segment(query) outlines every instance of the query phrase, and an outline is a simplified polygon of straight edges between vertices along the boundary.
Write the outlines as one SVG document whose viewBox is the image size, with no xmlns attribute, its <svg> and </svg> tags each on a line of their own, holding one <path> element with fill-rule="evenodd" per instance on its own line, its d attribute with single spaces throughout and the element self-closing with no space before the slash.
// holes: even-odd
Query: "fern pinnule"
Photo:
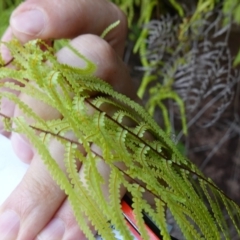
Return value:
<svg viewBox="0 0 240 240">
<path fill-rule="evenodd" d="M 5 131 L 10 132 L 14 131 L 13 130 L 12 125 L 13 124 L 12 119 L 9 118 L 1 114 L 0 115 L 0 121 L 1 121 L 3 122 L 3 126 L 5 130 Z"/>
<path fill-rule="evenodd" d="M 47 120 L 46 123 L 48 127 L 48 129 L 44 129 L 44 128 L 45 127 L 38 123 L 36 123 L 32 126 L 45 130 L 46 131 L 52 131 L 50 132 L 60 136 L 64 136 L 65 134 L 66 133 L 70 131 L 70 127 L 66 119 L 54 119 L 52 120 Z"/>
<path fill-rule="evenodd" d="M 151 130 L 149 126 L 149 125 L 144 122 L 139 122 L 141 123 L 137 123 L 139 124 L 134 128 L 133 133 L 140 138 L 143 138 L 147 133 L 147 131 L 151 132 Z"/>
<path fill-rule="evenodd" d="M 98 169 L 104 166 L 106 169 L 106 173 L 108 169 L 109 171 L 109 166 L 105 164 L 103 160 L 98 156 L 93 155 L 91 159 L 91 163 L 89 163 L 86 167 L 86 169 L 84 169 L 86 177 L 86 184 L 89 186 L 87 187 L 93 189 L 93 199 L 97 199 L 97 201 L 101 201 L 105 203 L 98 206 L 101 211 L 105 216 L 109 216 L 111 214 L 111 210 L 107 207 L 109 206 L 108 195 L 105 195 L 107 191 L 103 191 L 103 189 L 107 188 L 108 183 L 108 179 L 104 178 L 103 173 Z"/>
<path fill-rule="evenodd" d="M 202 181 L 200 181 L 201 188 L 202 188 L 207 199 L 213 213 L 214 217 L 215 220 L 216 218 L 216 227 L 221 229 L 221 232 L 228 238 L 226 239 L 230 239 L 230 238 L 226 236 L 224 232 L 227 230 L 223 228 L 227 227 L 226 226 L 225 220 L 217 214 L 221 213 L 218 211 L 220 210 L 218 204 L 217 205 L 215 201 L 213 201 L 212 197 L 207 189 L 207 188 L 206 184 Z"/>
<path fill-rule="evenodd" d="M 120 192 L 120 188 L 123 187 L 123 184 L 125 181 L 123 174 L 120 172 L 114 167 L 113 167 L 110 174 L 109 181 L 109 199 L 110 209 L 112 212 L 112 218 L 111 222 L 116 229 L 118 229 L 118 230 L 125 239 L 132 239 L 132 237 L 130 233 L 126 227 L 124 216 L 122 213 L 121 205 L 120 198 L 121 200 Z"/>
<path fill-rule="evenodd" d="M 40 140 L 47 146 L 48 146 L 52 137 L 53 136 L 49 133 L 45 132 L 40 132 L 39 137 Z"/>
<path fill-rule="evenodd" d="M 49 74 L 49 87 L 52 87 L 53 84 L 58 86 L 57 87 L 58 91 L 62 98 L 62 100 L 68 104 L 69 109 L 69 111 L 72 105 L 72 95 L 71 97 L 70 93 L 72 89 L 68 85 L 64 79 L 61 73 L 56 71 L 51 71 Z"/>
<path fill-rule="evenodd" d="M 12 69 L 10 70 L 11 69 L 6 69 L 6 71 L 1 71 L 0 73 L 0 77 L 1 79 L 8 78 L 15 79 L 18 84 L 19 82 L 19 85 L 25 85 L 27 81 L 26 76 L 26 71 L 24 70 L 13 71 Z M 9 87 L 11 87 L 10 83 L 12 82 L 6 82 L 8 81 L 1 80 L 1 84 L 9 84 Z M 12 87 L 14 87 L 13 85 Z"/>
<path fill-rule="evenodd" d="M 199 207 L 198 209 L 192 208 L 191 211 L 195 214 L 195 218 L 196 218 L 202 232 L 206 232 L 206 236 L 208 236 L 214 233 L 214 232 L 211 230 L 215 228 L 215 222 L 211 215 L 207 210 L 206 212 L 206 206 L 204 205 L 199 205 Z M 189 191 L 189 197 L 190 195 L 192 196 L 188 199 L 193 202 L 204 201 L 204 197 L 201 194 L 201 192 L 199 195 L 195 194 L 196 189 L 198 186 L 199 185 L 196 186 L 188 183 L 190 182 L 187 181 L 187 177 L 181 170 L 181 175 L 185 184 Z M 200 219 L 199 216 L 202 216 Z M 204 221 L 201 220 L 205 219 L 204 220 Z"/>
<path fill-rule="evenodd" d="M 43 119 L 38 116 L 29 106 L 22 101 L 20 101 L 18 97 L 14 94 L 10 92 L 6 92 L 6 91 L 2 93 L 1 92 L 1 96 L 6 98 L 10 100 L 11 101 L 16 104 L 21 111 L 25 114 L 29 121 L 37 121 L 39 122 L 46 127 L 46 125 Z"/>
<path fill-rule="evenodd" d="M 72 163 L 72 158 L 68 158 L 70 159 L 66 159 L 67 167 L 68 165 L 68 170 L 72 179 L 72 181 L 71 181 L 74 185 L 74 191 L 76 192 L 77 198 L 78 201 L 81 206 L 81 208 L 88 220 L 92 223 L 96 230 L 98 230 L 101 235 L 105 237 L 108 236 L 106 239 L 111 239 L 112 235 L 112 233 L 108 230 L 110 230 L 110 226 L 108 222 L 108 218 L 104 213 L 104 212 L 100 206 L 100 209 L 96 201 L 99 198 L 94 198 L 96 197 L 94 193 L 89 192 L 89 188 L 92 189 L 90 184 L 88 186 L 89 181 L 88 180 L 88 176 L 85 176 L 86 182 L 84 183 L 80 180 L 79 175 L 76 168 L 76 165 Z M 85 165 L 86 164 L 92 161 L 90 159 L 94 158 L 94 155 L 90 156 L 92 154 L 88 154 L 86 157 Z M 88 170 L 88 165 L 84 168 Z M 89 165 L 90 168 L 92 166 L 90 165 Z M 89 226 L 86 227 L 89 229 Z M 80 217 L 82 216 L 77 216 Z M 106 234 L 109 233 L 108 235 Z"/>
<path fill-rule="evenodd" d="M 127 125 L 127 128 L 131 128 L 136 125 L 137 121 L 138 122 L 136 117 L 131 115 L 132 114 L 128 114 L 130 113 L 124 109 L 120 109 L 120 110 L 115 111 L 112 117 L 112 119 L 113 119 L 118 122 L 118 123 L 123 125 Z"/>
<path fill-rule="evenodd" d="M 219 194 L 218 198 L 221 198 L 227 212 L 231 221 L 233 224 L 239 236 L 240 234 L 240 228 L 239 230 L 240 222 L 240 217 L 239 219 L 240 210 L 236 203 L 232 202 L 230 205 L 230 202 L 225 199 L 222 194 Z M 225 229 L 225 234 L 228 234 L 228 228 Z M 229 224 L 228 225 L 229 227 Z"/>
<path fill-rule="evenodd" d="M 171 239 L 168 233 L 168 231 L 166 222 L 166 212 L 165 210 L 166 206 L 163 202 L 158 199 L 155 199 L 156 211 L 156 213 L 152 213 L 152 209 L 151 208 L 145 209 L 145 210 L 153 220 L 157 224 L 160 226 L 161 235 L 163 236 L 163 239 L 169 240 Z"/>
<path fill-rule="evenodd" d="M 213 201 L 213 203 L 211 203 L 211 206 L 214 205 L 214 207 L 212 207 L 213 211 L 214 211 L 217 213 L 221 212 L 222 206 L 220 205 L 224 205 L 219 201 L 221 201 L 221 197 L 219 198 L 217 191 L 216 191 L 213 189 L 211 189 L 210 195 L 211 193 L 211 198 Z M 218 224 L 219 228 L 220 230 L 221 228 L 221 233 L 223 234 L 226 239 L 231 239 L 230 233 L 227 230 L 230 226 L 227 225 L 227 223 L 226 219 L 224 219 L 223 215 L 219 214 L 218 216 L 220 224 Z M 233 225 L 235 221 L 233 218 Z M 231 212 L 230 216 L 232 214 Z M 223 202 L 224 204 L 224 201 Z"/>
<path fill-rule="evenodd" d="M 145 226 L 145 224 L 143 218 L 143 211 L 142 213 L 143 208 L 142 205 L 143 207 L 142 201 L 144 189 L 138 186 L 135 187 L 131 189 L 133 190 L 131 192 L 134 197 L 132 198 L 133 204 L 132 203 L 133 209 L 133 211 L 136 217 L 136 224 L 138 228 L 142 238 L 145 240 L 149 239 L 150 237 L 147 232 Z"/>
</svg>

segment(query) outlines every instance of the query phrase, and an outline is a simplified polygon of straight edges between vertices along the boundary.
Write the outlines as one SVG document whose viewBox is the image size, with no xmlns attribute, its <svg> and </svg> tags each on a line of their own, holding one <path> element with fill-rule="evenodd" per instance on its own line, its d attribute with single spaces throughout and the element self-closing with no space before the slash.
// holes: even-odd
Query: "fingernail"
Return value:
<svg viewBox="0 0 240 240">
<path fill-rule="evenodd" d="M 17 133 L 12 133 L 11 139 L 13 148 L 14 148 L 15 152 L 20 159 L 24 162 L 28 164 L 30 163 L 34 155 L 33 149 L 32 148 L 30 144 L 25 140 L 23 136 Z"/>
<path fill-rule="evenodd" d="M 61 219 L 57 218 L 55 218 L 50 222 L 40 234 L 37 239 L 40 240 L 47 240 L 62 239 L 65 231 L 65 227 L 64 223 Z"/>
<path fill-rule="evenodd" d="M 32 10 L 19 13 L 20 14 L 13 15 L 10 22 L 11 27 L 12 27 L 16 30 L 25 34 L 36 36 L 40 34 L 43 30 L 45 26 L 45 17 L 43 12 L 37 9 L 32 9 Z"/>
<path fill-rule="evenodd" d="M 18 215 L 13 211 L 11 210 L 6 210 L 0 217 L 0 239 L 3 240 L 15 240 L 17 237 L 20 226 L 20 219 Z"/>
</svg>

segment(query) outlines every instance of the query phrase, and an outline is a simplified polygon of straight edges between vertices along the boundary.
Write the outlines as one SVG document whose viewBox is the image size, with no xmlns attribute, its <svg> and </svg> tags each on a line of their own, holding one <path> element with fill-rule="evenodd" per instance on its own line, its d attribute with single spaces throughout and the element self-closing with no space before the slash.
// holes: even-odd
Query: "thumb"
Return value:
<svg viewBox="0 0 240 240">
<path fill-rule="evenodd" d="M 89 33 L 99 35 L 112 23 L 120 19 L 120 24 L 117 28 L 112 30 L 106 37 L 106 39 L 119 55 L 121 56 L 123 52 L 125 39 L 127 32 L 127 22 L 124 14 L 112 3 L 106 0 L 74 0 L 68 1 L 50 0 L 28 0 L 21 4 L 13 13 L 10 20 L 10 24 L 14 35 L 24 43 L 35 38 L 40 38 L 44 40 L 49 39 L 69 38 L 73 38 L 85 33 Z"/>
</svg>

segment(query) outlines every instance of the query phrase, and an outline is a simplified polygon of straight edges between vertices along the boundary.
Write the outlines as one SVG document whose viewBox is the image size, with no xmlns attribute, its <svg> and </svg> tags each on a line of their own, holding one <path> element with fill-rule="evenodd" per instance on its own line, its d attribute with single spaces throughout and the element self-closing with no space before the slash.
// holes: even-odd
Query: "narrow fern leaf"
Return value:
<svg viewBox="0 0 240 240">
<path fill-rule="evenodd" d="M 143 210 L 141 206 L 142 206 L 141 200 L 142 198 L 142 190 L 139 188 L 137 188 L 133 190 L 135 191 L 130 192 L 133 194 L 133 202 L 132 207 L 133 205 L 133 211 L 136 218 L 137 226 L 142 238 L 142 239 L 147 240 L 149 239 L 149 236 L 147 232 L 145 227 L 145 223 L 143 219 L 143 217 L 142 210 Z"/>
<path fill-rule="evenodd" d="M 132 239 L 132 237 L 130 233 L 125 220 L 122 212 L 120 198 L 121 200 L 120 191 L 121 186 L 122 188 L 122 183 L 123 181 L 122 176 L 120 177 L 121 172 L 120 174 L 113 166 L 109 179 L 109 201 L 111 208 L 112 213 L 112 217 L 111 222 L 115 228 L 119 231 L 124 238 L 125 239 Z"/>
<path fill-rule="evenodd" d="M 105 38 L 108 33 L 113 29 L 117 27 L 120 23 L 120 20 L 117 20 L 117 21 L 111 24 L 105 29 L 101 35 L 101 38 Z"/>
</svg>

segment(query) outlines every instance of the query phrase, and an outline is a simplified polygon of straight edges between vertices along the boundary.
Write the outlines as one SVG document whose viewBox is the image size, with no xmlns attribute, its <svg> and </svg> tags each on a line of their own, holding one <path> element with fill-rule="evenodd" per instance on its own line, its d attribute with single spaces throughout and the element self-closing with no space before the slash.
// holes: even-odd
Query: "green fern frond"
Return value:
<svg viewBox="0 0 240 240">
<path fill-rule="evenodd" d="M 104 239 L 115 239 L 111 227 L 111 223 L 128 239 L 132 238 L 121 213 L 120 194 L 120 187 L 126 187 L 133 200 L 133 210 L 136 216 L 137 223 L 143 239 L 150 239 L 144 226 L 143 211 L 149 214 L 154 221 L 159 225 L 164 240 L 170 238 L 167 228 L 166 209 L 171 212 L 186 239 L 221 239 L 221 234 L 230 239 L 229 224 L 235 226 L 236 230 L 239 235 L 240 208 L 199 171 L 193 164 L 180 154 L 175 145 L 142 106 L 127 97 L 114 91 L 110 85 L 92 75 L 94 73 L 92 64 L 82 69 L 67 66 L 58 62 L 51 49 L 41 52 L 41 41 L 34 41 L 24 46 L 24 57 L 21 53 L 23 47 L 14 40 L 8 44 L 14 58 L 13 65 L 17 68 L 9 68 L 3 65 L 0 69 L 0 86 L 19 90 L 39 101 L 46 104 L 42 92 L 46 95 L 47 104 L 59 112 L 62 120 L 55 120 L 45 121 L 35 114 L 33 110 L 14 95 L 0 91 L 0 99 L 7 98 L 13 101 L 24 113 L 23 117 L 11 118 L 0 113 L 1 118 L 5 119 L 7 130 L 15 131 L 25 135 L 34 146 L 39 153 L 53 178 L 67 194 L 80 227 L 89 239 L 95 239 L 85 220 L 90 222 Z M 51 154 L 48 142 L 53 140 L 61 143 L 65 150 L 64 164 L 67 171 L 62 170 Z M 103 162 L 109 170 L 110 178 L 105 182 L 98 167 L 99 162 Z M 156 206 L 150 205 L 142 196 L 146 192 L 152 195 Z M 84 164 L 84 181 L 79 178 L 78 169 L 78 164 Z M 101 190 L 103 185 L 108 186 L 109 198 L 105 197 Z M 6 78 L 8 73 L 15 79 L 16 83 L 12 85 Z M 67 138 L 67 132 L 72 132 L 75 140 Z M 45 59 L 49 57 L 50 64 L 43 60 L 35 63 L 35 59 Z M 29 80 L 24 82 L 24 87 L 19 87 L 25 78 Z M 94 97 L 97 91 L 102 97 Z M 81 59 L 83 57 L 74 50 Z M 230 217 L 226 221 L 225 214 Z M 12 129 L 11 122 L 16 126 Z M 31 122 L 27 121 L 31 116 Z"/>
</svg>

